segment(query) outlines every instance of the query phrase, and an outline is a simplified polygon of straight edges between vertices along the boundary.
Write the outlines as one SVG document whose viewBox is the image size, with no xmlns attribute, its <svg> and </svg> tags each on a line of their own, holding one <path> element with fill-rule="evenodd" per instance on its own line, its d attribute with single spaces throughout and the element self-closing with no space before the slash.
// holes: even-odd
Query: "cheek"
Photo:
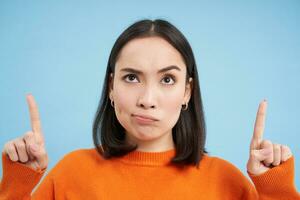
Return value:
<svg viewBox="0 0 300 200">
<path fill-rule="evenodd" d="M 184 88 L 180 87 L 178 87 L 178 88 L 168 92 L 166 92 L 163 94 L 163 98 L 162 102 L 163 106 L 165 112 L 169 114 L 180 111 L 183 102 L 184 92 Z"/>
<path fill-rule="evenodd" d="M 128 92 L 129 91 L 124 88 L 120 87 L 116 87 L 114 93 L 114 99 L 117 105 L 116 110 L 119 110 L 120 112 L 125 111 L 130 108 L 131 108 L 134 101 L 134 96 L 129 94 Z"/>
<path fill-rule="evenodd" d="M 181 107 L 183 99 L 183 95 L 179 94 L 181 95 L 178 95 L 170 96 L 168 101 L 165 103 L 167 103 L 166 106 L 167 108 L 172 109 L 172 108 L 174 109 L 180 107 Z"/>
<path fill-rule="evenodd" d="M 125 109 L 131 108 L 134 101 L 134 96 L 129 94 L 128 90 L 125 90 L 121 88 L 115 88 L 114 95 L 114 99 L 117 105 L 116 109 L 117 108 L 121 110 L 127 110 Z"/>
<path fill-rule="evenodd" d="M 171 92 L 173 93 L 166 94 L 164 100 L 162 101 L 162 105 L 163 111 L 165 116 L 164 117 L 166 123 L 169 123 L 168 127 L 169 126 L 174 126 L 176 123 L 179 117 L 181 111 L 183 98 L 183 91 L 178 90 L 175 92 Z"/>
<path fill-rule="evenodd" d="M 114 88 L 114 94 L 115 110 L 116 116 L 119 122 L 125 127 L 127 127 L 130 120 L 131 111 L 132 111 L 135 105 L 135 95 L 130 91 L 126 90 L 126 89 L 119 86 Z"/>
</svg>

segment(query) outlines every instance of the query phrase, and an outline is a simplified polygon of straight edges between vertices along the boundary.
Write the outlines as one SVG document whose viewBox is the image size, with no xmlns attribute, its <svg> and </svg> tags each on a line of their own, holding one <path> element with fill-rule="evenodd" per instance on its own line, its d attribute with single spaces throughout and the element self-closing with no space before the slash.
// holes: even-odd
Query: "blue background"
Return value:
<svg viewBox="0 0 300 200">
<path fill-rule="evenodd" d="M 160 18 L 168 20 L 180 29 L 190 42 L 196 58 L 207 123 L 207 147 L 211 155 L 222 157 L 237 166 L 246 176 L 246 163 L 248 159 L 249 144 L 253 131 L 253 127 L 259 102 L 266 97 L 269 103 L 264 137 L 274 142 L 288 145 L 295 155 L 296 183 L 298 190 L 300 189 L 300 148 L 299 143 L 300 81 L 300 1 L 259 1 L 109 1 L 18 1 L 1 1 L 0 6 L 0 137 L 0 147 L 4 146 L 5 142 L 23 135 L 30 127 L 29 115 L 25 95 L 30 92 L 34 95 L 39 105 L 43 128 L 50 160 L 47 173 L 66 153 L 79 148 L 92 148 L 92 123 L 100 96 L 107 62 L 110 51 L 116 39 L 125 28 L 137 20 L 145 18 L 155 19 Z"/>
</svg>

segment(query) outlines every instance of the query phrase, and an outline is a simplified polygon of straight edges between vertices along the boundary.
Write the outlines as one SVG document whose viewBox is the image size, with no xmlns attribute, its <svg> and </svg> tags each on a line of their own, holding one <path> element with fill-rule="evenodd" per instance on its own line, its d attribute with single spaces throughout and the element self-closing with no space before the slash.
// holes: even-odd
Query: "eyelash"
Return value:
<svg viewBox="0 0 300 200">
<path fill-rule="evenodd" d="M 163 79 L 167 77 L 169 77 L 173 79 L 174 83 L 170 84 L 165 84 L 168 85 L 174 85 L 176 83 L 176 79 L 174 75 L 170 74 L 166 74 Z M 122 77 L 124 78 L 121 79 L 125 80 L 127 77 L 131 76 L 135 76 L 133 77 L 137 78 L 136 74 L 128 74 Z M 132 82 L 130 81 L 125 81 L 130 83 Z"/>
</svg>

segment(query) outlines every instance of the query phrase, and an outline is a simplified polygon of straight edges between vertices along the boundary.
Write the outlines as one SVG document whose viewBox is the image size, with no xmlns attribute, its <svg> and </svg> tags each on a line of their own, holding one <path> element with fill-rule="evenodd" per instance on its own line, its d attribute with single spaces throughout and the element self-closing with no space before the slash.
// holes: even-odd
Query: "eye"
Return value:
<svg viewBox="0 0 300 200">
<path fill-rule="evenodd" d="M 174 84 L 176 80 L 174 76 L 170 74 L 168 74 L 161 80 L 165 80 L 165 84 L 168 85 L 172 85 Z M 128 74 L 126 75 L 121 79 L 126 80 L 124 81 L 131 83 L 129 82 L 134 82 L 132 81 L 138 77 L 134 74 Z M 172 82 L 173 80 L 173 84 Z"/>
<path fill-rule="evenodd" d="M 136 75 L 135 74 L 128 74 L 123 77 L 123 80 L 126 80 L 127 82 L 132 82 L 132 80 L 134 80 L 134 78 L 136 78 Z M 127 81 L 129 79 L 129 81 Z M 127 79 L 127 78 L 129 78 Z"/>
<path fill-rule="evenodd" d="M 174 84 L 176 80 L 174 76 L 169 74 L 170 75 L 166 75 L 162 80 L 165 80 L 167 85 L 173 85 Z M 173 81 L 173 83 L 169 83 L 172 81 Z"/>
</svg>

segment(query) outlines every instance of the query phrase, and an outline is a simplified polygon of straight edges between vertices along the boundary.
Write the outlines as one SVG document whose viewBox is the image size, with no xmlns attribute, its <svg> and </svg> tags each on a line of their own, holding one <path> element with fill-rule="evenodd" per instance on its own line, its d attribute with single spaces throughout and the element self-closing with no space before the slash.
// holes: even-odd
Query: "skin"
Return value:
<svg viewBox="0 0 300 200">
<path fill-rule="evenodd" d="M 279 165 L 287 160 L 292 157 L 292 152 L 288 146 L 274 143 L 268 140 L 264 140 L 263 137 L 267 107 L 267 101 L 265 100 L 260 103 L 258 110 L 255 123 L 254 130 L 250 145 L 250 154 L 249 159 L 247 163 L 247 171 L 254 175 L 259 175 L 267 171 L 273 167 Z"/>
<path fill-rule="evenodd" d="M 179 53 L 174 48 L 161 38 L 145 38 L 133 40 L 124 47 L 117 62 L 115 75 L 111 79 L 111 89 L 109 94 L 111 99 L 114 100 L 116 116 L 120 122 L 126 129 L 126 137 L 127 141 L 139 144 L 139 151 L 162 151 L 174 148 L 174 144 L 171 137 L 171 130 L 178 118 L 181 110 L 181 105 L 190 100 L 191 84 L 185 84 L 185 66 Z M 32 95 L 27 95 L 27 101 L 29 109 L 32 130 L 28 131 L 22 136 L 7 142 L 4 146 L 3 153 L 7 155 L 10 160 L 14 162 L 19 162 L 36 170 L 46 169 L 48 165 L 48 155 L 46 151 L 44 137 L 42 131 L 38 107 Z M 253 135 L 250 144 L 250 148 L 249 159 L 247 165 L 248 172 L 254 175 L 260 175 L 266 172 L 270 169 L 281 164 L 293 156 L 289 147 L 284 145 L 272 143 L 271 141 L 263 139 L 267 105 L 267 101 L 262 101 L 259 105 L 255 122 Z M 146 113 L 154 116 L 160 120 L 151 125 L 143 125 L 136 123 L 131 115 L 133 113 Z M 156 71 L 172 64 L 180 67 L 181 71 L 172 70 L 174 75 L 176 74 L 177 85 L 164 85 L 174 83 L 169 78 L 165 79 L 163 74 L 158 75 Z M 136 68 L 142 71 L 144 75 L 140 75 L 136 78 L 125 78 L 131 82 L 126 82 L 121 78 L 125 73 L 121 74 L 121 69 L 128 66 Z"/>
<path fill-rule="evenodd" d="M 11 161 L 23 163 L 24 165 L 28 166 L 33 169 L 38 170 L 42 170 L 48 167 L 48 155 L 45 148 L 44 136 L 43 136 L 40 117 L 39 114 L 38 107 L 33 97 L 30 93 L 27 97 L 28 108 L 29 106 L 30 119 L 32 130 L 28 131 L 22 136 L 7 142 L 4 146 L 3 152 L 9 157 Z"/>
<path fill-rule="evenodd" d="M 149 37 L 143 38 L 133 39 L 126 44 L 121 51 L 115 67 L 115 73 L 112 81 L 113 85 L 110 91 L 110 99 L 114 101 L 114 107 L 117 118 L 126 131 L 126 139 L 129 143 L 138 144 L 138 151 L 152 152 L 163 151 L 174 148 L 174 143 L 172 137 L 172 129 L 178 120 L 183 104 L 189 101 L 191 94 L 191 88 L 192 78 L 190 78 L 190 82 L 186 85 L 186 66 L 180 53 L 171 45 L 165 40 L 159 37 Z M 149 114 L 150 115 L 160 120 L 152 124 L 144 125 L 139 124 L 132 115 L 132 114 Z M 123 69 L 128 67 L 133 68 L 142 72 L 142 74 L 135 74 L 123 71 Z M 181 70 L 172 69 L 162 73 L 158 73 L 159 70 L 172 65 L 176 66 Z M 124 80 L 125 75 L 132 74 Z M 169 75 L 174 75 L 174 79 Z"/>
</svg>

